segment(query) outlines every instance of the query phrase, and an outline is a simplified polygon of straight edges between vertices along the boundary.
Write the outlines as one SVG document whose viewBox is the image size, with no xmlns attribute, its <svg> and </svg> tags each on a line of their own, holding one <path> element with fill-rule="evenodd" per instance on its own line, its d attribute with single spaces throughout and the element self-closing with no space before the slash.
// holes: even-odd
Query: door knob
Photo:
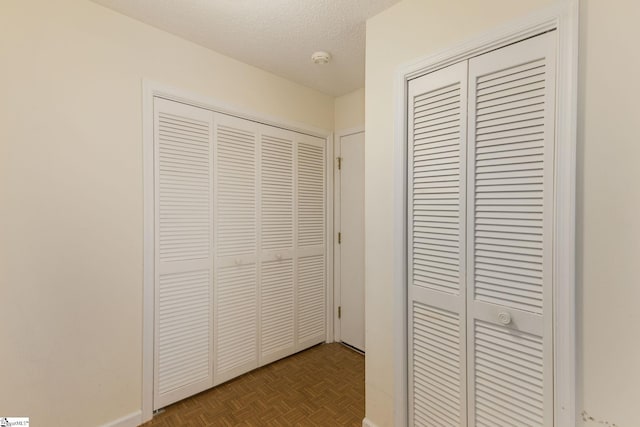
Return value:
<svg viewBox="0 0 640 427">
<path fill-rule="evenodd" d="M 512 321 L 511 315 L 507 312 L 500 312 L 498 315 L 498 319 L 501 324 L 506 325 L 510 324 Z"/>
</svg>

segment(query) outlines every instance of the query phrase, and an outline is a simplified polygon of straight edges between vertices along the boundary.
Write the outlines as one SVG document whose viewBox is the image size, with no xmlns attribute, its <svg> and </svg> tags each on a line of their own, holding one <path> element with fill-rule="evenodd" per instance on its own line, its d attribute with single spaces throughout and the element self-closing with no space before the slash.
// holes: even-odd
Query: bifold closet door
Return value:
<svg viewBox="0 0 640 427">
<path fill-rule="evenodd" d="M 258 170 L 259 124 L 227 115 L 215 113 L 216 176 L 215 219 L 216 228 L 215 245 L 216 254 L 215 277 L 215 315 L 214 320 L 215 338 L 215 383 L 218 384 L 258 367 L 259 330 L 258 255 L 257 237 L 258 229 Z"/>
<path fill-rule="evenodd" d="M 408 90 L 408 244 L 408 358 L 410 423 L 417 426 L 467 426 L 465 284 L 465 183 L 467 64 L 461 63 L 432 73 L 410 82 Z"/>
<path fill-rule="evenodd" d="M 155 220 L 155 253 L 154 408 L 158 409 L 236 377 L 246 372 L 324 341 L 326 336 L 326 140 L 168 100 L 154 98 Z"/>
<path fill-rule="evenodd" d="M 553 276 L 552 272 L 554 191 L 556 32 L 549 32 L 411 80 L 408 95 L 408 349 L 410 422 L 417 426 L 447 425 L 494 426 L 553 426 Z"/>
<path fill-rule="evenodd" d="M 471 59 L 469 65 L 468 243 L 468 292 L 467 296 L 469 365 L 470 419 L 473 426 L 553 426 L 553 389 L 552 256 L 554 199 L 555 91 L 556 32 L 553 31 Z"/>
<path fill-rule="evenodd" d="M 213 287 L 213 228 L 212 201 L 213 179 L 213 112 L 158 98 L 154 98 L 155 218 L 155 296 L 154 409 L 160 408 L 211 387 L 213 383 L 212 295 Z"/>
</svg>

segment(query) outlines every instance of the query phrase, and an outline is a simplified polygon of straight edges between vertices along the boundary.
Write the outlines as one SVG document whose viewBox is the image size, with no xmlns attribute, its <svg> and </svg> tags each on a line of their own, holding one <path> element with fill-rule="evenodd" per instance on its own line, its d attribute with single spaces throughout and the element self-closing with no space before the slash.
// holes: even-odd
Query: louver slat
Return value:
<svg viewBox="0 0 640 427">
<path fill-rule="evenodd" d="M 156 259 L 157 277 L 155 283 L 156 301 L 154 408 L 157 409 L 210 387 L 213 383 L 211 326 L 212 306 L 212 207 L 212 139 L 213 115 L 208 111 L 156 98 L 154 102 L 154 129 L 155 171 Z"/>
<path fill-rule="evenodd" d="M 261 138 L 262 153 L 261 164 L 261 242 L 262 250 L 288 249 L 293 247 L 293 215 L 294 211 L 293 198 L 293 140 L 263 134 Z"/>
<path fill-rule="evenodd" d="M 413 97 L 413 165 L 412 169 L 413 179 L 412 191 L 413 199 L 413 234 L 412 238 L 413 246 L 413 284 L 438 291 L 456 294 L 460 294 L 460 279 L 459 256 L 441 257 L 433 254 L 427 255 L 418 248 L 426 246 L 439 247 L 442 241 L 460 242 L 460 189 L 461 181 L 460 168 L 461 144 L 460 135 L 462 126 L 460 122 L 462 105 L 460 82 Z M 424 138 L 437 134 L 442 136 L 445 132 L 448 138 L 436 141 Z M 435 169 L 440 173 L 436 177 L 432 176 Z M 430 214 L 427 209 L 436 211 Z"/>
<path fill-rule="evenodd" d="M 303 343 L 313 340 L 324 341 L 325 327 L 325 268 L 324 255 L 315 255 L 317 256 L 300 257 L 298 260 L 298 286 L 297 290 L 298 294 L 298 312 L 297 316 L 298 332 L 298 342 Z"/>
<path fill-rule="evenodd" d="M 475 253 L 476 273 L 474 290 L 476 299 L 540 314 L 542 313 L 542 281 L 537 279 L 542 279 L 543 255 L 524 257 L 509 256 L 509 248 L 524 242 L 542 241 L 543 231 L 544 189 L 545 161 L 544 108 L 536 101 L 534 105 L 524 106 L 538 109 L 534 112 L 521 115 L 513 115 L 509 109 L 499 113 L 490 113 L 489 120 L 484 108 L 478 105 L 476 109 L 476 135 L 492 135 L 493 139 L 483 139 L 484 145 L 490 145 L 492 141 L 499 141 L 504 133 L 516 127 L 528 135 L 527 143 L 510 143 L 508 151 L 476 151 L 475 162 L 475 180 L 476 202 L 482 199 L 490 200 L 505 199 L 504 206 L 527 204 L 531 209 L 518 211 L 520 217 L 529 216 L 525 219 L 517 219 L 512 215 L 497 215 L 506 212 L 494 211 L 493 215 L 483 213 L 487 208 L 498 207 L 489 202 L 475 205 L 476 211 L 474 229 L 479 233 L 491 233 L 496 239 L 491 243 L 480 244 L 476 239 Z M 513 71 L 505 70 L 501 74 L 507 73 L 508 78 L 484 76 L 485 84 L 478 82 L 477 101 L 481 102 L 485 94 L 507 97 L 514 89 L 525 90 L 535 82 L 535 89 L 544 94 L 545 60 L 539 59 Z M 513 282 L 503 288 L 499 282 L 488 283 L 485 276 L 495 274 L 509 273 Z M 510 173 L 503 176 L 487 171 L 485 166 L 505 165 L 510 168 Z M 529 291 L 519 293 L 517 283 L 529 284 Z M 485 82 L 500 82 L 492 85 Z M 498 243 L 504 241 L 504 246 Z"/>
<path fill-rule="evenodd" d="M 298 246 L 302 247 L 309 246 L 324 246 L 325 228 L 324 184 L 325 180 L 324 171 L 325 163 L 324 145 L 319 145 L 303 142 L 299 142 L 297 158 L 298 166 L 297 176 L 298 182 L 297 192 L 298 202 Z"/>
<path fill-rule="evenodd" d="M 283 354 L 294 353 L 294 295 L 293 272 L 293 259 L 279 261 L 263 262 L 262 267 L 260 296 L 261 304 L 261 328 L 260 332 L 261 348 L 261 360 L 272 360 Z"/>
<path fill-rule="evenodd" d="M 458 315 L 415 302 L 412 308 L 413 352 L 411 356 L 413 364 L 413 395 L 414 421 L 415 425 L 460 425 L 462 420 L 460 396 L 463 389 L 460 380 L 461 364 L 465 363 L 464 356 L 460 354 L 460 320 Z"/>
<path fill-rule="evenodd" d="M 210 255 L 210 242 L 209 237 L 210 217 L 209 205 L 210 199 L 209 151 L 210 131 L 207 123 L 159 111 L 157 140 L 159 157 L 158 165 L 159 189 L 159 253 L 161 261 L 186 261 L 207 259 Z M 171 142 L 166 137 L 166 130 L 169 125 L 177 128 L 176 133 L 195 126 L 200 130 L 197 134 L 187 135 L 179 142 Z M 192 155 L 184 150 L 192 147 L 197 148 L 197 152 Z M 189 232 L 193 228 L 200 228 L 197 233 Z"/>
<path fill-rule="evenodd" d="M 255 254 L 256 250 L 256 147 L 256 133 L 240 124 L 235 124 L 232 118 L 224 117 L 223 122 L 218 124 L 216 134 L 217 160 L 217 232 L 217 257 L 228 257 L 251 254 Z"/>
<path fill-rule="evenodd" d="M 255 264 L 249 264 L 218 268 L 217 279 L 215 312 L 216 326 L 216 340 L 215 344 L 216 360 L 216 383 L 222 382 L 257 367 L 257 304 L 256 300 L 257 284 L 256 268 Z"/>
<path fill-rule="evenodd" d="M 476 372 L 475 389 L 477 426 L 514 425 L 543 426 L 543 386 L 541 378 L 543 373 L 543 343 L 540 337 L 521 332 L 516 332 L 481 321 L 476 321 L 474 333 L 476 350 L 474 363 Z M 481 419 L 494 421 L 490 423 L 481 422 Z"/>
<path fill-rule="evenodd" d="M 207 380 L 210 376 L 209 342 L 210 288 L 209 270 L 169 274 L 161 275 L 159 287 L 160 292 L 158 309 L 159 313 L 158 326 L 159 330 L 158 357 L 158 388 L 160 394 L 164 394 L 199 381 Z M 189 351 L 185 352 L 186 347 Z"/>
</svg>

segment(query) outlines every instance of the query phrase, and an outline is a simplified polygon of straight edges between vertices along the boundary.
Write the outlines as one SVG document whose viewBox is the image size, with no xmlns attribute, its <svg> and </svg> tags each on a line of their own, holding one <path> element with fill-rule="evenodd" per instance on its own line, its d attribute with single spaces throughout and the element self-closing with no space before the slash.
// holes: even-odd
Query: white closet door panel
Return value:
<svg viewBox="0 0 640 427">
<path fill-rule="evenodd" d="M 294 184 L 293 133 L 268 126 L 261 126 L 261 160 L 260 164 L 261 174 L 261 250 L 266 251 L 274 251 L 291 249 L 294 245 L 293 237 L 294 231 Z"/>
<path fill-rule="evenodd" d="M 307 247 L 311 246 L 324 247 L 326 228 L 325 220 L 326 216 L 325 207 L 325 141 L 318 138 L 308 137 L 301 135 L 297 147 L 297 243 L 299 247 Z"/>
<path fill-rule="evenodd" d="M 214 382 L 218 384 L 257 367 L 258 363 L 259 304 L 258 223 L 259 189 L 258 182 L 259 166 L 259 125 L 250 121 L 216 113 L 215 139 L 216 149 L 216 180 L 215 219 L 217 235 L 215 236 L 216 256 L 214 337 L 216 366 Z"/>
<path fill-rule="evenodd" d="M 434 72 L 409 82 L 408 153 L 408 261 L 409 389 L 410 423 L 417 426 L 466 425 L 466 360 L 465 285 L 465 203 L 466 97 L 467 64 L 462 63 Z"/>
<path fill-rule="evenodd" d="M 545 426 L 544 417 L 544 372 L 543 341 L 541 337 L 516 330 L 511 330 L 490 322 L 475 320 L 473 335 L 475 343 L 474 351 L 475 389 L 475 408 L 476 426 Z"/>
<path fill-rule="evenodd" d="M 258 334 L 257 269 L 256 264 L 241 264 L 232 266 L 217 268 L 215 300 L 215 348 L 216 362 L 215 383 L 219 384 L 241 374 L 258 367 Z"/>
<path fill-rule="evenodd" d="M 261 152 L 260 165 L 260 237 L 261 259 L 260 298 L 260 365 L 266 364 L 295 352 L 295 294 L 294 271 L 294 215 L 295 211 L 294 188 L 294 134 L 289 131 L 264 125 L 260 127 Z"/>
<path fill-rule="evenodd" d="M 161 275 L 159 288 L 160 298 L 158 309 L 160 313 L 158 327 L 160 332 L 158 347 L 158 390 L 160 396 L 194 383 L 210 379 L 210 356 L 209 329 L 211 325 L 209 317 L 211 312 L 210 301 L 210 272 L 206 270 L 182 272 Z"/>
<path fill-rule="evenodd" d="M 326 277 L 325 255 L 318 255 L 298 258 L 298 262 L 297 269 L 298 273 L 297 282 L 297 335 L 298 349 L 325 341 L 326 336 L 325 332 L 326 326 L 325 314 L 326 288 Z"/>
<path fill-rule="evenodd" d="M 410 108 L 413 114 L 410 129 L 412 145 L 411 154 L 412 170 L 411 185 L 412 273 L 413 278 L 412 285 L 460 296 L 463 291 L 461 276 L 464 266 L 461 244 L 464 240 L 464 217 L 463 204 L 464 184 L 461 166 L 465 148 L 461 134 L 464 130 L 464 87 L 462 78 L 466 70 L 466 63 L 431 74 L 424 79 L 411 85 L 412 98 Z"/>
<path fill-rule="evenodd" d="M 295 313 L 294 308 L 294 284 L 293 259 L 262 262 L 260 297 L 261 304 L 260 311 L 261 315 L 260 338 L 261 349 L 260 360 L 261 365 L 271 362 L 294 352 L 295 351 L 294 332 Z"/>
<path fill-rule="evenodd" d="M 216 253 L 218 258 L 257 254 L 257 161 L 258 125 L 252 122 L 221 114 L 216 114 L 216 130 L 215 134 L 216 148 L 217 191 L 216 198 Z"/>
<path fill-rule="evenodd" d="M 478 426 L 544 426 L 553 424 L 552 281 L 552 237 L 554 148 L 555 32 L 551 32 L 472 59 L 469 63 L 469 157 L 468 168 L 469 208 L 468 276 L 469 290 L 468 297 L 469 357 L 471 404 L 471 421 Z"/>
<path fill-rule="evenodd" d="M 213 386 L 211 321 L 212 313 L 212 221 L 212 149 L 213 114 L 209 111 L 166 100 L 154 98 L 154 121 L 156 228 L 156 254 L 154 408 L 159 408 Z"/>
<path fill-rule="evenodd" d="M 460 317 L 457 313 L 440 309 L 414 301 L 411 309 L 413 337 L 412 343 L 413 351 L 411 362 L 413 366 L 414 425 L 437 425 L 456 426 L 461 424 L 466 415 L 460 403 L 460 396 L 466 386 L 461 381 L 460 373 L 465 363 L 465 355 L 460 353 L 460 347 L 464 338 L 461 334 Z"/>
</svg>

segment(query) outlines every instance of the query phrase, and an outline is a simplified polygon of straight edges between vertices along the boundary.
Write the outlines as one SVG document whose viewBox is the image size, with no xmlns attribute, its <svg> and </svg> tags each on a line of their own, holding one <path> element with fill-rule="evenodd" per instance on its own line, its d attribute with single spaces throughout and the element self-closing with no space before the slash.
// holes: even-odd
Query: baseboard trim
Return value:
<svg viewBox="0 0 640 427">
<path fill-rule="evenodd" d="M 367 418 L 365 417 L 362 422 L 362 427 L 378 427 L 377 425 Z"/>
<path fill-rule="evenodd" d="M 102 425 L 102 427 L 136 427 L 142 424 L 142 412 L 139 410 L 135 412 L 127 415 L 115 420 Z"/>
</svg>

